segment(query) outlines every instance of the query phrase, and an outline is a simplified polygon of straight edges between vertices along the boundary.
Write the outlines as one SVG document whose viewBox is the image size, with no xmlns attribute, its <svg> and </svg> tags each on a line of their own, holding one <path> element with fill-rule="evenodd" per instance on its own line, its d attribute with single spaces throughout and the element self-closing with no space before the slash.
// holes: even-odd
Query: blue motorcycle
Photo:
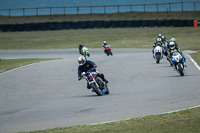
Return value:
<svg viewBox="0 0 200 133">
<path fill-rule="evenodd" d="M 172 63 L 174 70 L 178 72 L 181 76 L 184 76 L 185 68 L 184 70 L 185 66 L 185 62 L 184 59 L 181 55 L 180 53 L 176 52 L 174 52 L 172 56 Z"/>
</svg>

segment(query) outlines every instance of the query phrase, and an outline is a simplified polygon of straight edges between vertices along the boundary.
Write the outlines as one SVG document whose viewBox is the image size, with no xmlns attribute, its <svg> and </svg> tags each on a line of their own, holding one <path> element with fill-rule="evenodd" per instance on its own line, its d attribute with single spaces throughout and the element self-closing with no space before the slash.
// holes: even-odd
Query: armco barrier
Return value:
<svg viewBox="0 0 200 133">
<path fill-rule="evenodd" d="M 83 21 L 71 22 L 73 21 L 65 22 L 52 22 L 34 23 L 16 24 L 0 24 L 0 28 L 2 32 L 11 31 L 13 32 L 18 31 L 36 31 L 40 30 L 44 31 L 49 30 L 53 30 L 72 29 L 77 29 L 82 28 L 80 29 L 95 28 L 107 28 L 111 27 L 115 28 L 122 27 L 153 27 L 157 26 L 159 27 L 164 26 L 183 27 L 189 27 L 194 26 L 194 20 L 112 20 L 108 21 Z"/>
</svg>

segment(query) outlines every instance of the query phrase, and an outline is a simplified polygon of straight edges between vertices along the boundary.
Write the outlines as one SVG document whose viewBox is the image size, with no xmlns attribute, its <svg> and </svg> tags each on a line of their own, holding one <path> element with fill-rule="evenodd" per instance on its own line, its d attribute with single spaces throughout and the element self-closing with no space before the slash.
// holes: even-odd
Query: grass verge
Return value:
<svg viewBox="0 0 200 133">
<path fill-rule="evenodd" d="M 196 53 L 191 54 L 192 58 L 196 61 L 199 66 L 200 66 L 200 51 L 199 51 Z"/>
<path fill-rule="evenodd" d="M 30 64 L 39 62 L 49 60 L 54 60 L 52 59 L 1 59 L 0 64 L 0 73 L 3 72 L 13 69 L 19 67 Z"/>
<path fill-rule="evenodd" d="M 125 120 L 114 122 L 107 123 L 103 124 L 91 125 L 77 126 L 73 127 L 61 128 L 62 127 L 52 129 L 36 131 L 26 132 L 22 132 L 25 133 L 103 133 L 148 133 L 189 133 L 200 132 L 200 107 L 195 108 L 172 113 L 167 114 L 155 115 L 148 116 L 144 117 L 134 118 L 129 120 Z"/>
<path fill-rule="evenodd" d="M 19 32 L 0 32 L 0 49 L 59 49 L 78 48 L 78 43 L 82 43 L 89 48 L 101 48 L 104 40 L 113 47 L 111 48 L 152 48 L 152 46 L 155 41 L 158 34 L 161 33 L 169 39 L 175 37 L 180 48 L 184 50 L 184 49 L 191 50 L 199 50 L 200 48 L 199 40 L 200 32 L 199 33 L 200 27 L 158 27 L 144 28 L 124 28 L 92 29 L 88 29 L 68 30 L 46 31 Z"/>
</svg>

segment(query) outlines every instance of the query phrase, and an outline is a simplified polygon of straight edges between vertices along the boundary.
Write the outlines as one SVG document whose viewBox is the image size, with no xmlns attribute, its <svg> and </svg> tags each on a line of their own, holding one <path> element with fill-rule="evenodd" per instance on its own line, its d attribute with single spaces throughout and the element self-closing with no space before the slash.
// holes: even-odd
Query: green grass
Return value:
<svg viewBox="0 0 200 133">
<path fill-rule="evenodd" d="M 199 51 L 196 53 L 191 54 L 192 57 L 198 64 L 200 67 L 200 51 Z"/>
<path fill-rule="evenodd" d="M 121 13 L 103 14 L 88 14 L 70 15 L 65 15 L 67 16 L 61 15 L 55 15 L 49 16 L 51 15 L 32 16 L 24 16 L 26 17 L 18 16 L 14 16 L 10 17 L 6 16 L 0 16 L 0 24 L 14 24 L 19 23 L 17 24 L 23 23 L 42 22 L 53 22 L 58 21 L 56 22 L 69 21 L 78 21 L 97 20 L 137 20 L 141 19 L 146 20 L 153 20 L 160 19 L 158 20 L 169 19 L 184 19 L 191 20 L 195 19 L 199 20 L 200 18 L 200 11 L 192 12 L 186 11 L 184 12 L 144 12 L 129 12 Z"/>
<path fill-rule="evenodd" d="M 157 115 L 146 116 L 146 117 L 133 118 L 129 120 L 124 120 L 115 122 L 105 123 L 107 124 L 88 125 L 71 127 L 63 128 L 60 127 L 52 129 L 36 131 L 28 132 L 31 133 L 189 133 L 200 132 L 200 107 L 196 108 L 167 114 Z"/>
<path fill-rule="evenodd" d="M 0 64 L 0 73 L 3 72 L 16 68 L 22 66 L 30 64 L 39 62 L 49 60 L 54 60 L 52 59 L 1 59 Z"/>
<path fill-rule="evenodd" d="M 172 37 L 176 38 L 177 42 L 181 49 L 196 50 L 200 49 L 199 37 L 200 35 L 200 27 L 176 27 L 178 28 L 170 27 L 158 27 L 144 28 L 125 28 L 93 29 L 88 29 L 68 30 L 46 31 L 19 32 L 0 32 L 0 49 L 60 49 L 77 48 L 79 43 L 83 43 L 85 45 L 89 48 L 101 48 L 103 41 L 107 41 L 107 43 L 111 45 L 112 48 L 151 48 L 153 43 L 154 43 L 158 34 L 161 33 L 169 39 Z"/>
</svg>

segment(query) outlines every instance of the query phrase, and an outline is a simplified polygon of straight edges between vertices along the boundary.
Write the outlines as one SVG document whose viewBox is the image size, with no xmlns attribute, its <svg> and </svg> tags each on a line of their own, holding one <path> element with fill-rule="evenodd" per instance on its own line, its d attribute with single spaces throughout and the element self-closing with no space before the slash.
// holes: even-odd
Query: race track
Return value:
<svg viewBox="0 0 200 133">
<path fill-rule="evenodd" d="M 126 119 L 136 117 L 162 113 L 185 109 L 190 107 L 199 106 L 200 96 L 200 72 L 186 55 L 188 68 L 187 66 L 185 76 L 182 77 L 170 67 L 165 58 L 161 60 L 161 64 L 156 64 L 150 49 L 113 49 L 114 56 L 106 56 L 101 49 L 89 49 L 92 56 L 88 58 L 97 64 L 97 70 L 104 73 L 109 82 L 110 94 L 103 96 L 98 96 L 86 88 L 86 81 L 82 80 L 78 82 L 77 74 L 78 60 L 79 55 L 77 49 L 70 50 L 10 50 L 0 51 L 0 58 L 63 58 L 58 60 L 46 61 L 29 65 L 5 72 L 0 74 L 0 132 L 5 133 L 9 133 L 23 131 L 29 131 L 52 128 L 59 127 L 64 127 L 97 123 L 111 121 Z"/>
</svg>

